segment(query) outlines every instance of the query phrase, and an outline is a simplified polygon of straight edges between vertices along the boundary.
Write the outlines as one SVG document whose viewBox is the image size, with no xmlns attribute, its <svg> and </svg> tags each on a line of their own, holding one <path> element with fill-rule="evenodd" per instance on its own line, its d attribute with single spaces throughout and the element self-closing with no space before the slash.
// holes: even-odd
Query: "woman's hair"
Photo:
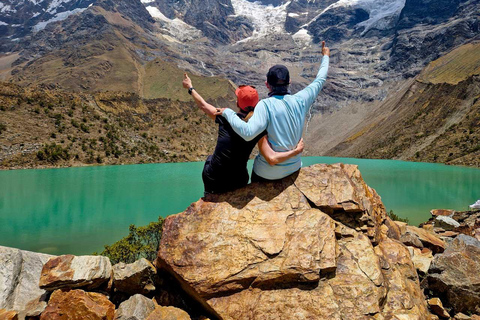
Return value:
<svg viewBox="0 0 480 320">
<path fill-rule="evenodd" d="M 254 112 L 254 107 L 250 107 L 252 106 L 245 108 L 245 110 L 241 109 L 240 108 L 240 113 L 244 115 L 245 115 L 243 119 L 242 120 L 246 122 L 253 116 Z"/>
</svg>

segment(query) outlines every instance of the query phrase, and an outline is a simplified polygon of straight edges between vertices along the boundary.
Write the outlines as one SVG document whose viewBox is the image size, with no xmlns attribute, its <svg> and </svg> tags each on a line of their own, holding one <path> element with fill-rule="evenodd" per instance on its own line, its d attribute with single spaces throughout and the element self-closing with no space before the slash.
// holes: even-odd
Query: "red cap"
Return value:
<svg viewBox="0 0 480 320">
<path fill-rule="evenodd" d="M 247 111 L 246 108 L 251 107 L 255 107 L 259 100 L 258 92 L 257 91 L 254 87 L 245 85 L 241 85 L 236 89 L 235 93 L 237 97 L 237 103 L 240 109 Z"/>
</svg>

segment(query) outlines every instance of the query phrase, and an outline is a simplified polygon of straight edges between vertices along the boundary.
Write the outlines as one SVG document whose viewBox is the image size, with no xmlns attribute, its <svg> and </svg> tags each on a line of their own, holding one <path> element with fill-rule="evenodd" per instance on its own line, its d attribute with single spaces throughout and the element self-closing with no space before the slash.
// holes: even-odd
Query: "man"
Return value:
<svg viewBox="0 0 480 320">
<path fill-rule="evenodd" d="M 282 65 L 275 65 L 268 71 L 266 85 L 269 90 L 269 97 L 260 101 L 255 108 L 255 113 L 247 123 L 243 121 L 230 109 L 219 109 L 216 114 L 221 115 L 228 121 L 235 132 L 245 140 L 250 141 L 266 130 L 268 142 L 274 151 L 281 152 L 293 150 L 302 137 L 305 119 L 309 109 L 315 100 L 326 80 L 328 70 L 330 51 L 323 40 L 322 45 L 322 62 L 315 80 L 303 90 L 293 95 L 289 91 L 290 78 L 288 69 Z M 296 155 L 281 163 L 272 165 L 260 154 L 255 159 L 251 182 L 281 179 L 299 170 L 302 166 L 300 155 Z"/>
</svg>

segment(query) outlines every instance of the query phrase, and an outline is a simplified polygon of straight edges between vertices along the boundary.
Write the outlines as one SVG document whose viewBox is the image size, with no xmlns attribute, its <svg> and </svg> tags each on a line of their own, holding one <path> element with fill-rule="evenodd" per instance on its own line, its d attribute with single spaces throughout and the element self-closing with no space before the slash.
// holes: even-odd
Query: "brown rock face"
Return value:
<svg viewBox="0 0 480 320">
<path fill-rule="evenodd" d="M 89 289 L 97 288 L 110 279 L 112 272 L 112 267 L 108 258 L 100 256 L 81 256 L 66 255 L 52 258 L 43 266 L 40 278 L 39 287 L 51 291 L 61 288 L 76 288 L 83 287 Z"/>
<path fill-rule="evenodd" d="M 18 320 L 18 315 L 16 311 L 8 311 L 4 309 L 0 309 L 0 320 Z"/>
<path fill-rule="evenodd" d="M 173 307 L 163 307 L 159 306 L 145 319 L 148 320 L 191 320 L 190 316 L 184 311 L 180 309 Z"/>
<path fill-rule="evenodd" d="M 40 317 L 40 320 L 76 320 L 80 319 L 85 320 L 114 320 L 115 307 L 114 304 L 110 302 L 106 296 L 98 293 L 86 292 L 82 290 L 73 290 L 69 291 L 57 290 L 52 293 L 47 307 Z"/>
<path fill-rule="evenodd" d="M 154 290 L 155 290 L 153 278 L 156 273 L 155 267 L 146 259 L 142 258 L 130 264 L 120 263 L 113 266 L 113 281 L 115 290 L 131 294 L 146 294 Z"/>
<path fill-rule="evenodd" d="M 435 253 L 442 253 L 445 249 L 445 244 L 443 240 L 442 240 L 432 232 L 427 231 L 423 228 L 420 228 L 412 226 L 407 226 L 407 233 L 413 235 L 419 239 L 424 247 L 431 249 Z"/>
<path fill-rule="evenodd" d="M 461 234 L 454 239 L 449 245 L 443 254 L 436 254 L 430 267 L 428 277 L 428 289 L 432 290 L 437 296 L 443 296 L 442 300 L 446 306 L 452 306 L 455 312 L 466 312 L 475 310 L 480 304 L 480 241 L 472 237 Z"/>
<path fill-rule="evenodd" d="M 254 184 L 234 192 L 210 197 L 210 202 L 199 200 L 182 213 L 167 217 L 156 264 L 176 276 L 184 288 L 214 315 L 222 319 L 364 319 L 375 316 L 380 319 L 399 315 L 401 319 L 426 319 L 428 312 L 408 250 L 403 244 L 387 237 L 389 227 L 384 224 L 386 217 L 385 210 L 376 192 L 364 183 L 356 166 L 335 164 L 337 165 L 317 165 L 301 170 L 300 174 L 274 183 Z"/>
</svg>

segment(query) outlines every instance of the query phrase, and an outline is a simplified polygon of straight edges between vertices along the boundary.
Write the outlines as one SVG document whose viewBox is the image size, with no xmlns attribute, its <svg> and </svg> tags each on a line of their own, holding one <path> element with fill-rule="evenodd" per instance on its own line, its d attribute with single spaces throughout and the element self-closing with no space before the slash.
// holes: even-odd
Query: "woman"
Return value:
<svg viewBox="0 0 480 320">
<path fill-rule="evenodd" d="M 193 87 L 191 80 L 185 72 L 183 82 L 183 86 L 193 98 L 199 108 L 219 125 L 217 144 L 214 153 L 207 158 L 202 174 L 206 194 L 227 192 L 247 185 L 249 178 L 247 167 L 247 162 L 251 152 L 257 142 L 264 137 L 265 133 L 259 135 L 251 141 L 246 141 L 233 131 L 229 123 L 221 116 L 214 116 L 218 109 L 207 103 Z M 237 106 L 240 111 L 236 114 L 246 122 L 253 115 L 254 109 L 259 100 L 258 93 L 254 87 L 250 86 L 241 86 L 234 91 L 237 97 Z M 303 141 L 300 141 L 296 149 L 285 152 L 274 152 L 266 139 L 259 145 L 260 151 L 264 157 L 269 159 L 274 163 L 279 163 L 302 152 L 303 150 Z"/>
</svg>

